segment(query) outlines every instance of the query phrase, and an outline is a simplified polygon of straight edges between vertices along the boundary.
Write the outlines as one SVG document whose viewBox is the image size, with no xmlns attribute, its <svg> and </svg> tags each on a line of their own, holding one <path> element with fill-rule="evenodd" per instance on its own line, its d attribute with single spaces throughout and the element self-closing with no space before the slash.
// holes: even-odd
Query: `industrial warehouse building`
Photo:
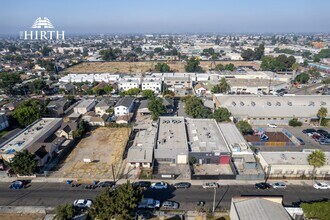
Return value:
<svg viewBox="0 0 330 220">
<path fill-rule="evenodd" d="M 291 119 L 296 118 L 305 124 L 309 124 L 314 121 L 318 121 L 317 111 L 322 107 L 330 109 L 330 96 L 324 95 L 287 95 L 283 96 L 263 95 L 232 95 L 214 94 L 213 100 L 217 108 L 220 107 L 225 107 L 230 111 L 234 119 L 238 121 L 241 120 L 247 120 L 250 124 L 257 125 L 264 125 L 268 123 L 271 123 L 287 125 Z M 330 118 L 329 114 L 326 118 Z"/>
<path fill-rule="evenodd" d="M 308 157 L 312 152 L 259 152 L 256 158 L 259 158 L 260 164 L 269 178 L 301 178 L 305 177 L 310 178 L 313 172 L 313 166 L 309 165 Z M 325 152 L 326 162 L 324 166 L 315 169 L 315 177 L 321 179 L 330 179 L 330 152 Z"/>
</svg>

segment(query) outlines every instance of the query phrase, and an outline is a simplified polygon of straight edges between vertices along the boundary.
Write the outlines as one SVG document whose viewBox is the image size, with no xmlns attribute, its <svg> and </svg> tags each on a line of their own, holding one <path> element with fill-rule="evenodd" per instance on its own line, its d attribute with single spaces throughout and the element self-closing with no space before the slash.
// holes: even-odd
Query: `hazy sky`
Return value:
<svg viewBox="0 0 330 220">
<path fill-rule="evenodd" d="M 156 33 L 212 32 L 225 33 L 233 32 L 242 33 L 246 32 L 250 33 L 255 32 L 263 33 L 268 32 L 330 32 L 330 0 L 197 0 L 167 0 L 163 1 L 157 0 L 36 0 L 1 0 L 0 15 L 0 34 L 14 34 L 21 30 L 29 29 L 37 17 L 48 17 L 57 30 L 64 30 L 68 33 Z"/>
</svg>

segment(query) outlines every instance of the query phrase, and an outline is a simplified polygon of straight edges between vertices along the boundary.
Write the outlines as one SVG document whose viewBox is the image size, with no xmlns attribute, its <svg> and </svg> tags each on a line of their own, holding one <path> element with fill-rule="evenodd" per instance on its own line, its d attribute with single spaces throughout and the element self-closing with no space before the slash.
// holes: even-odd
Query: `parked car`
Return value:
<svg viewBox="0 0 330 220">
<path fill-rule="evenodd" d="M 320 129 L 316 131 L 317 133 L 324 137 L 328 136 L 330 134 L 328 132 L 322 129 Z"/>
<path fill-rule="evenodd" d="M 267 126 L 271 128 L 277 128 L 277 125 L 275 124 L 268 123 Z"/>
<path fill-rule="evenodd" d="M 206 182 L 208 183 L 205 183 L 201 186 L 205 189 L 212 188 L 218 188 L 219 186 L 219 184 L 215 182 Z"/>
<path fill-rule="evenodd" d="M 264 189 L 262 190 L 267 189 L 271 188 L 271 185 L 269 183 L 261 182 L 260 183 L 256 183 L 255 186 L 255 188 L 260 189 Z"/>
<path fill-rule="evenodd" d="M 273 183 L 271 184 L 273 188 L 277 189 L 278 188 L 285 189 L 286 188 L 286 184 L 283 182 L 275 182 L 277 183 Z"/>
<path fill-rule="evenodd" d="M 29 183 L 31 182 L 27 180 L 15 180 L 17 181 L 13 181 L 9 186 L 9 188 L 14 189 L 23 189 L 27 188 Z"/>
<path fill-rule="evenodd" d="M 97 187 L 102 187 L 100 188 L 107 187 L 111 187 L 115 186 L 115 182 L 113 181 L 105 181 L 103 182 L 99 182 L 97 185 Z"/>
<path fill-rule="evenodd" d="M 188 182 L 178 182 L 180 183 L 175 183 L 174 186 L 176 188 L 185 188 L 185 189 L 190 187 L 192 185 Z"/>
<path fill-rule="evenodd" d="M 151 183 L 152 182 L 146 181 L 140 181 L 132 183 L 133 188 L 137 188 L 140 187 L 146 189 L 150 187 Z"/>
<path fill-rule="evenodd" d="M 320 183 L 316 183 L 312 186 L 316 189 L 330 189 L 330 186 L 329 185 L 325 183 L 319 182 Z"/>
<path fill-rule="evenodd" d="M 317 131 L 315 129 L 306 129 L 301 132 L 305 133 L 303 134 L 314 133 Z"/>
<path fill-rule="evenodd" d="M 73 204 L 74 207 L 77 208 L 90 208 L 92 205 L 92 200 L 88 199 L 78 199 L 80 200 L 75 200 Z"/>
<path fill-rule="evenodd" d="M 301 145 L 305 145 L 305 143 L 301 138 L 297 137 L 297 139 L 300 143 Z"/>
<path fill-rule="evenodd" d="M 315 135 L 320 136 L 322 135 L 320 135 L 316 132 L 310 132 L 306 134 L 310 137 L 313 137 Z"/>
<path fill-rule="evenodd" d="M 160 201 L 158 200 L 156 200 L 152 198 L 143 198 L 141 202 L 139 203 L 137 208 L 140 209 L 152 209 L 159 208 L 160 206 Z"/>
<path fill-rule="evenodd" d="M 330 139 L 319 139 L 319 144 L 324 145 L 330 145 Z"/>
<path fill-rule="evenodd" d="M 179 207 L 179 203 L 171 201 L 166 201 L 162 204 L 162 208 L 171 209 L 178 209 Z"/>
<path fill-rule="evenodd" d="M 163 182 L 155 182 L 157 183 L 152 183 L 151 186 L 152 189 L 167 189 L 168 185 L 167 183 Z"/>
<path fill-rule="evenodd" d="M 317 133 L 315 133 L 311 136 L 314 140 L 318 141 L 317 140 L 322 138 L 322 136 Z"/>
</svg>

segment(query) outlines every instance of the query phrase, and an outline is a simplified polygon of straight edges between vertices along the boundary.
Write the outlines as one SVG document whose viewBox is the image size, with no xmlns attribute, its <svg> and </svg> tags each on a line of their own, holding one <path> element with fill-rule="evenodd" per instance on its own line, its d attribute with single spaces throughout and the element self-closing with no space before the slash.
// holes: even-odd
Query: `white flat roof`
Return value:
<svg viewBox="0 0 330 220">
<path fill-rule="evenodd" d="M 213 152 L 217 153 L 224 152 L 230 152 L 222 134 L 215 120 L 216 119 L 191 119 L 187 118 L 187 123 L 186 121 L 188 135 L 189 139 L 189 143 L 191 148 L 191 152 Z"/>
<path fill-rule="evenodd" d="M 312 154 L 310 152 L 259 152 L 259 153 L 263 158 L 266 162 L 267 164 L 274 165 L 309 165 L 308 160 L 308 155 Z M 325 152 L 326 160 L 326 164 L 330 166 L 330 152 Z"/>
<path fill-rule="evenodd" d="M 43 118 L 35 122 L 22 131 L 15 137 L 4 145 L 0 147 L 0 152 L 3 153 L 13 153 L 18 152 L 24 149 L 25 149 L 34 143 L 46 133 L 60 122 L 62 121 L 62 118 Z"/>
</svg>

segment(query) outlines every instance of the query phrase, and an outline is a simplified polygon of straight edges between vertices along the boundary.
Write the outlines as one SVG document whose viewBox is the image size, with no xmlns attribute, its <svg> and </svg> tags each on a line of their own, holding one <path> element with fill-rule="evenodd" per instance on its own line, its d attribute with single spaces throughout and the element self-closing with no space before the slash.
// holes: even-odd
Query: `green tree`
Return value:
<svg viewBox="0 0 330 220">
<path fill-rule="evenodd" d="M 230 91 L 230 86 L 229 84 L 224 77 L 220 79 L 219 84 L 218 84 L 211 89 L 211 92 L 216 93 L 226 93 Z"/>
<path fill-rule="evenodd" d="M 215 67 L 216 72 L 217 71 L 221 71 L 225 70 L 225 66 L 222 64 L 217 64 Z"/>
<path fill-rule="evenodd" d="M 261 44 L 260 46 L 253 51 L 252 49 L 243 50 L 241 56 L 243 59 L 243 60 L 247 61 L 260 60 L 264 55 L 264 44 Z"/>
<path fill-rule="evenodd" d="M 129 181 L 127 183 L 120 185 L 114 190 L 105 189 L 96 197 L 94 202 L 92 206 L 89 211 L 89 213 L 93 219 L 118 219 L 125 220 L 132 219 L 132 212 L 137 206 L 142 197 L 141 189 L 139 188 L 134 189 Z"/>
<path fill-rule="evenodd" d="M 297 118 L 294 118 L 289 121 L 289 126 L 296 127 L 302 126 L 302 122 L 300 120 L 299 122 Z"/>
<path fill-rule="evenodd" d="M 240 132 L 244 135 L 252 131 L 252 126 L 246 121 L 243 120 L 238 122 L 237 121 L 236 126 Z"/>
<path fill-rule="evenodd" d="M 108 85 L 104 86 L 104 93 L 105 91 L 108 95 L 113 91 L 113 87 L 111 85 Z"/>
<path fill-rule="evenodd" d="M 166 97 L 174 97 L 175 95 L 176 94 L 172 91 L 167 89 L 165 91 L 164 89 L 163 96 Z"/>
<path fill-rule="evenodd" d="M 195 96 L 187 96 L 185 100 L 186 105 L 185 110 L 186 114 L 194 118 L 207 118 L 211 116 L 211 112 L 204 106 L 202 100 Z"/>
<path fill-rule="evenodd" d="M 323 201 L 321 202 L 303 203 L 300 206 L 303 210 L 305 217 L 307 217 L 309 219 L 315 219 L 326 220 L 330 219 L 330 201 Z"/>
<path fill-rule="evenodd" d="M 213 114 L 213 118 L 218 122 L 226 122 L 230 121 L 230 118 L 231 114 L 227 108 L 223 108 L 221 107 L 217 109 L 216 109 Z"/>
<path fill-rule="evenodd" d="M 56 212 L 55 219 L 58 220 L 68 220 L 73 218 L 74 216 L 74 208 L 72 204 L 62 204 L 64 205 L 60 205 L 56 207 Z"/>
<path fill-rule="evenodd" d="M 194 57 L 191 57 L 187 62 L 187 64 L 185 66 L 185 71 L 188 72 L 196 72 L 200 73 L 204 72 L 204 71 L 200 65 L 199 66 L 200 62 L 197 58 Z"/>
<path fill-rule="evenodd" d="M 21 126 L 25 126 L 25 127 L 29 125 L 41 117 L 45 112 L 45 108 L 44 104 L 41 103 L 40 100 L 36 99 L 29 99 L 31 100 L 27 100 L 20 103 L 13 113 L 13 117 L 18 121 Z"/>
<path fill-rule="evenodd" d="M 26 150 L 22 150 L 24 151 L 17 152 L 13 159 L 11 160 L 10 165 L 13 170 L 16 174 L 23 175 L 32 175 L 36 172 L 38 167 L 37 162 L 35 159 L 35 156 L 30 153 Z"/>
<path fill-rule="evenodd" d="M 124 93 L 127 95 L 133 96 L 137 96 L 140 92 L 140 89 L 138 88 L 132 88 L 128 90 Z"/>
<path fill-rule="evenodd" d="M 143 90 L 142 92 L 142 96 L 148 99 L 153 99 L 155 96 L 154 91 L 147 89 L 148 90 Z"/>
<path fill-rule="evenodd" d="M 308 157 L 308 159 L 309 165 L 313 166 L 312 180 L 313 179 L 314 181 L 315 173 L 316 168 L 318 168 L 324 166 L 326 161 L 325 155 L 323 151 L 321 150 L 315 150 L 315 151 L 311 153 Z"/>
<path fill-rule="evenodd" d="M 119 49 L 115 49 L 109 48 L 111 49 L 102 50 L 100 51 L 100 55 L 101 55 L 103 60 L 106 61 L 113 61 L 117 59 L 122 53 L 123 52 Z"/>
<path fill-rule="evenodd" d="M 326 117 L 328 113 L 327 109 L 328 108 L 322 107 L 318 110 L 317 115 L 319 119 L 319 127 L 321 124 L 322 119 Z"/>
<path fill-rule="evenodd" d="M 170 72 L 170 66 L 169 68 L 168 64 L 164 63 L 157 63 L 155 66 L 155 71 L 158 72 L 162 73 L 166 72 Z"/>
<path fill-rule="evenodd" d="M 9 95 L 13 94 L 14 90 L 14 86 L 18 83 L 22 83 L 21 82 L 20 74 L 16 73 L 0 73 L 0 87 L 5 93 Z"/>
<path fill-rule="evenodd" d="M 230 86 L 224 77 L 222 77 L 219 83 L 220 92 L 222 93 L 226 93 L 230 91 Z"/>
<path fill-rule="evenodd" d="M 49 56 L 49 54 L 52 50 L 52 49 L 46 46 L 43 46 L 42 50 L 41 51 L 42 55 L 45 56 Z"/>
<path fill-rule="evenodd" d="M 308 73 L 304 72 L 300 74 L 295 77 L 295 81 L 300 83 L 302 84 L 306 84 L 309 80 L 310 78 Z"/>
<path fill-rule="evenodd" d="M 235 68 L 234 64 L 230 63 L 225 66 L 225 70 L 232 71 L 236 70 L 235 69 Z"/>
<path fill-rule="evenodd" d="M 166 107 L 164 106 L 161 98 L 155 98 L 153 99 L 152 99 L 148 105 L 148 109 L 151 111 L 153 120 L 157 120 L 161 114 L 167 113 L 166 112 Z"/>
</svg>

